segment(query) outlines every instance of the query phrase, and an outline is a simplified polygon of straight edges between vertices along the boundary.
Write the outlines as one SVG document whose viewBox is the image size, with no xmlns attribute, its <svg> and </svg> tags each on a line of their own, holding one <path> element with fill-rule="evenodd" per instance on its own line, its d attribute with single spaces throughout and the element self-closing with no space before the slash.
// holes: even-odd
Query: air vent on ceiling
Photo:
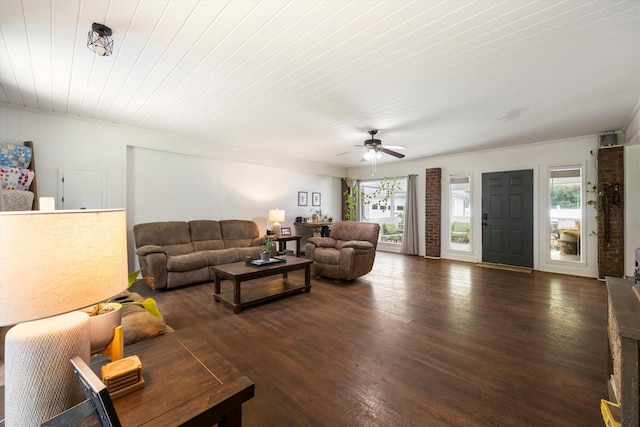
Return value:
<svg viewBox="0 0 640 427">
<path fill-rule="evenodd" d="M 609 131 L 598 134 L 598 142 L 600 148 L 608 148 L 624 144 L 623 143 L 623 139 L 624 135 L 621 131 Z"/>
</svg>

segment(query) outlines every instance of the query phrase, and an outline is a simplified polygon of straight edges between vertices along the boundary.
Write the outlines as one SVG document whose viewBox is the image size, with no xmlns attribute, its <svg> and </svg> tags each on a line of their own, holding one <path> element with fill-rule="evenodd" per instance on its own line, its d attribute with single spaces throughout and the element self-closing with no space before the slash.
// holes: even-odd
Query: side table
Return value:
<svg viewBox="0 0 640 427">
<path fill-rule="evenodd" d="M 145 383 L 144 387 L 113 400 L 113 403 L 122 426 L 211 426 L 217 424 L 226 427 L 238 427 L 242 425 L 242 404 L 254 396 L 254 384 L 204 341 L 190 330 L 186 329 L 147 340 L 125 347 L 125 356 L 136 354 L 140 358 L 143 367 L 142 372 Z M 89 417 L 81 426 L 100 426 L 94 417 Z M 1 407 L 4 408 L 4 387 L 0 387 Z"/>
<path fill-rule="evenodd" d="M 189 329 L 167 334 L 125 347 L 125 355 L 137 354 L 141 361 L 143 376 L 146 383 L 144 388 L 114 400 L 114 406 L 123 426 L 156 425 L 175 425 L 194 426 L 219 424 L 228 427 L 242 425 L 242 414 L 241 405 L 254 396 L 254 384 L 246 377 L 242 375 L 224 358 Z"/>
<path fill-rule="evenodd" d="M 275 238 L 278 243 L 278 253 L 284 253 L 283 249 L 286 249 L 286 242 L 291 241 L 296 241 L 296 251 L 295 255 L 300 258 L 301 248 L 301 235 L 282 235 Z"/>
</svg>

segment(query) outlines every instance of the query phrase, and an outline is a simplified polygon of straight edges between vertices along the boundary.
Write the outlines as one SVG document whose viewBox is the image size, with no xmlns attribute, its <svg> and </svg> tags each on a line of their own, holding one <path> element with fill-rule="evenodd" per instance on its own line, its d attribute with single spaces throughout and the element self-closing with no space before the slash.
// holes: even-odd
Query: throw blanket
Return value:
<svg viewBox="0 0 640 427">
<path fill-rule="evenodd" d="M 28 168 L 31 162 L 32 156 L 31 148 L 24 146 L 4 142 L 0 142 L 0 165 L 24 169 Z"/>
</svg>

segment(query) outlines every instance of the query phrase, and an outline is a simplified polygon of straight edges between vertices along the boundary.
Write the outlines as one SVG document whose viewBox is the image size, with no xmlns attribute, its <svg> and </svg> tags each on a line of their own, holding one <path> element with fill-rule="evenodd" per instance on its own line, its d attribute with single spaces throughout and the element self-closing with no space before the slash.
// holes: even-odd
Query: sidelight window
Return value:
<svg viewBox="0 0 640 427">
<path fill-rule="evenodd" d="M 471 190 L 470 175 L 457 175 L 449 177 L 449 182 L 450 225 L 449 232 L 449 248 L 453 250 L 464 251 L 471 251 Z"/>
<path fill-rule="evenodd" d="M 581 261 L 581 248 L 583 228 L 582 223 L 582 167 L 578 166 L 571 167 L 556 167 L 550 169 L 549 180 L 550 210 L 550 237 L 549 244 L 550 258 L 554 260 L 569 261 Z"/>
</svg>

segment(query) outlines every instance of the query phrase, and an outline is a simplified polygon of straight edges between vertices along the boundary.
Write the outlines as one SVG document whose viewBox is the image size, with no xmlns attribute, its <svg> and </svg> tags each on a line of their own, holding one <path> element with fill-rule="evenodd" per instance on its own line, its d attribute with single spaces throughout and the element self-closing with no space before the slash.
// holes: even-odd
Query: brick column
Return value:
<svg viewBox="0 0 640 427">
<path fill-rule="evenodd" d="M 607 276 L 624 277 L 624 146 L 617 146 L 610 148 L 602 148 L 598 150 L 598 171 L 597 184 L 598 192 L 604 192 L 603 196 L 598 198 L 598 274 L 601 279 Z"/>
<path fill-rule="evenodd" d="M 425 256 L 429 257 L 440 258 L 441 236 L 441 168 L 426 169 L 425 202 Z"/>
</svg>

